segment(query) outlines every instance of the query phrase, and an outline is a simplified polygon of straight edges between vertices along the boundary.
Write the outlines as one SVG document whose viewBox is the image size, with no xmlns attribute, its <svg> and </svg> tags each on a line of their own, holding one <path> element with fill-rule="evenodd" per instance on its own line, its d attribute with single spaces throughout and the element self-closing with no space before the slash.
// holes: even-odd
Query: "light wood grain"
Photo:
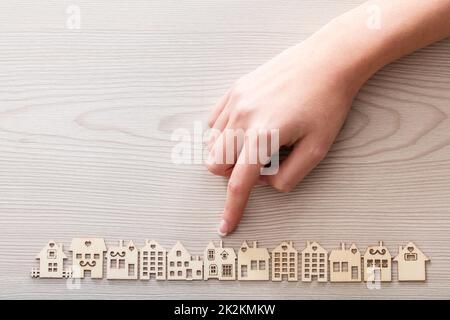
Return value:
<svg viewBox="0 0 450 320">
<path fill-rule="evenodd" d="M 34 256 L 49 239 L 63 242 L 67 249 L 72 236 L 103 236 L 111 245 L 120 239 L 131 239 L 142 246 L 145 238 L 154 238 L 168 249 L 179 239 L 193 254 L 200 254 L 209 240 L 217 239 L 218 216 L 224 203 L 226 182 L 208 173 L 202 165 L 176 165 L 171 162 L 171 131 L 179 127 L 192 128 L 193 121 L 205 119 L 209 108 L 233 81 L 286 47 L 302 40 L 331 18 L 363 1 L 291 0 L 287 1 L 263 0 L 222 1 L 218 0 L 78 1 L 82 14 L 82 30 L 65 29 L 65 9 L 72 1 L 2 0 L 0 4 L 0 298 L 16 299 L 27 298 L 262 298 L 450 298 L 450 40 L 443 41 L 385 67 L 366 84 L 357 97 L 346 125 L 326 160 L 290 194 L 281 194 L 267 187 L 259 187 L 254 192 L 245 216 L 237 232 L 225 240 L 225 245 L 238 248 L 243 240 L 259 240 L 259 245 L 273 248 L 282 240 L 292 240 L 300 251 L 308 240 L 317 240 L 329 251 L 343 241 L 354 241 L 361 249 L 382 239 L 395 254 L 398 246 L 412 240 L 431 258 L 427 283 L 384 283 L 381 290 L 368 290 L 364 284 L 249 283 L 209 281 L 205 282 L 83 281 L 80 290 L 68 290 L 65 280 L 38 280 L 29 278 Z"/>
</svg>

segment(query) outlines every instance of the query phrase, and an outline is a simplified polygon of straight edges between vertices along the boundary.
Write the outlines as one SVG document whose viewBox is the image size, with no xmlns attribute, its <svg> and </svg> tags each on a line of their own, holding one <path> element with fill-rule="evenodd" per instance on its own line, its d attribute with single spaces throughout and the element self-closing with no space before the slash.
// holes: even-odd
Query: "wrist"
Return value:
<svg viewBox="0 0 450 320">
<path fill-rule="evenodd" d="M 382 53 L 382 39 L 378 39 L 363 35 L 356 29 L 366 27 L 363 25 L 361 26 L 354 22 L 350 23 L 348 17 L 342 16 L 333 20 L 310 37 L 306 41 L 312 47 L 314 47 L 314 56 L 328 71 L 329 76 L 338 79 L 346 84 L 350 93 L 355 94 L 366 81 L 378 70 L 389 62 Z"/>
<path fill-rule="evenodd" d="M 340 78 L 348 79 L 348 84 L 357 90 L 369 78 L 379 69 L 395 60 L 429 44 L 442 39 L 450 35 L 450 21 L 448 17 L 450 13 L 450 0 L 430 0 L 425 2 L 418 0 L 400 0 L 396 1 L 384 0 L 370 0 L 338 17 L 331 21 L 305 41 L 317 48 L 316 53 L 319 59 L 326 61 L 334 61 L 329 65 Z"/>
</svg>

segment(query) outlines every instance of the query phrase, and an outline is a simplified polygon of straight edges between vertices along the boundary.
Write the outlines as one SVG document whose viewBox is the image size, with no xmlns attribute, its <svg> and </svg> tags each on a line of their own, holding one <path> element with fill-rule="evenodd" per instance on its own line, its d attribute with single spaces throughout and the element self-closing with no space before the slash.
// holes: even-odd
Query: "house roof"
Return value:
<svg viewBox="0 0 450 320">
<path fill-rule="evenodd" d="M 131 239 L 126 245 L 124 240 L 119 240 L 119 246 L 112 246 L 108 248 L 108 252 L 112 251 L 116 251 L 118 249 L 124 249 L 130 251 L 137 249 L 137 248 L 133 241 Z M 131 250 L 128 248 L 132 247 L 133 249 Z"/>
<path fill-rule="evenodd" d="M 163 247 L 160 244 L 154 240 L 150 240 L 146 239 L 145 241 L 145 245 L 144 246 L 141 250 L 151 248 L 151 246 L 155 246 L 155 249 L 158 249 L 160 251 L 168 251 Z"/>
<path fill-rule="evenodd" d="M 229 248 L 223 246 L 223 242 L 221 241 L 219 242 L 219 246 L 216 246 L 213 241 L 210 241 L 206 247 L 205 250 L 206 253 L 208 251 L 206 250 L 218 249 L 218 251 L 220 254 L 225 251 L 226 252 L 231 256 L 235 258 L 236 257 L 236 253 L 234 249 L 230 247 L 227 247 Z"/>
<path fill-rule="evenodd" d="M 76 249 L 78 250 L 82 248 L 85 250 L 94 252 L 103 252 L 107 251 L 106 245 L 104 239 L 102 238 L 73 238 L 71 244 L 69 251 L 73 251 L 72 252 Z"/>
<path fill-rule="evenodd" d="M 248 247 L 246 248 L 250 247 L 247 241 L 244 241 L 241 246 L 241 248 L 244 247 Z"/>
<path fill-rule="evenodd" d="M 67 259 L 67 257 L 64 252 L 63 249 L 63 245 L 61 244 L 59 244 L 52 240 L 51 240 L 46 244 L 48 245 L 44 246 L 36 257 L 38 259 L 47 257 L 47 251 L 53 249 L 57 250 L 59 252 L 59 256 L 63 258 L 63 259 Z"/>
<path fill-rule="evenodd" d="M 335 249 L 331 251 L 329 256 L 329 260 L 338 260 L 342 259 L 343 255 L 347 256 L 358 255 L 360 258 L 360 252 L 356 245 L 354 243 L 347 249 L 346 250 L 345 243 L 341 243 L 341 248 L 339 249 Z"/>
<path fill-rule="evenodd" d="M 221 253 L 226 252 L 232 259 L 236 259 L 237 256 L 236 253 L 233 248 L 220 248 L 223 249 L 219 251 L 219 254 L 223 254 Z"/>
<path fill-rule="evenodd" d="M 404 259 L 405 254 L 412 253 L 416 253 L 417 255 L 418 260 L 424 261 L 428 261 L 430 260 L 416 245 L 412 242 L 408 242 L 406 246 L 403 249 L 400 245 L 399 250 L 399 252 L 395 258 L 394 257 L 394 261 L 399 261 Z"/>
<path fill-rule="evenodd" d="M 189 256 L 190 254 L 189 252 L 180 241 L 177 241 L 173 247 L 169 250 L 169 254 L 179 250 L 188 254 Z"/>
<path fill-rule="evenodd" d="M 314 241 L 313 242 L 307 241 L 307 243 L 305 249 L 302 250 L 302 252 L 315 252 L 328 253 L 326 249 L 324 249 L 321 245 Z M 317 249 L 314 249 L 315 248 Z"/>
<path fill-rule="evenodd" d="M 253 247 L 249 246 L 247 242 L 248 241 L 244 241 L 239 250 L 239 254 L 250 254 L 248 253 L 260 255 L 260 257 L 266 258 L 270 258 L 270 256 L 269 252 L 267 248 L 259 248 L 257 247 L 257 243 L 255 240 L 253 243 Z M 245 252 L 241 249 L 246 248 Z"/>
<path fill-rule="evenodd" d="M 383 242 L 381 241 L 380 240 L 378 245 L 368 246 L 364 254 L 364 257 L 373 255 L 377 255 L 377 254 L 381 256 L 391 257 L 391 255 L 387 247 L 383 245 Z"/>
<path fill-rule="evenodd" d="M 210 241 L 207 246 L 206 248 L 209 249 L 219 248 L 223 248 L 223 242 L 221 241 L 219 241 L 219 245 L 217 247 L 213 241 Z"/>
<path fill-rule="evenodd" d="M 283 247 L 287 247 L 286 250 L 292 250 L 298 252 L 293 245 L 293 242 L 291 241 L 284 241 L 282 242 L 272 250 L 272 252 L 285 251 L 283 248 Z"/>
</svg>

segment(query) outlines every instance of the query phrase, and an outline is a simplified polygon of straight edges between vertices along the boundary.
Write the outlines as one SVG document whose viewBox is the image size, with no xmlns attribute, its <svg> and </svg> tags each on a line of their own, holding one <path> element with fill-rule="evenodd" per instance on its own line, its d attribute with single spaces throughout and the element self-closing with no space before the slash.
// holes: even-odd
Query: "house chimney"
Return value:
<svg viewBox="0 0 450 320">
<path fill-rule="evenodd" d="M 342 241 L 341 246 L 342 251 L 345 251 L 345 242 L 343 242 Z"/>
<path fill-rule="evenodd" d="M 399 245 L 399 252 L 398 250 L 399 254 L 400 254 L 403 249 L 401 245 Z"/>
<path fill-rule="evenodd" d="M 379 245 L 380 247 L 383 246 L 383 241 L 379 241 Z"/>
<path fill-rule="evenodd" d="M 257 241 L 253 241 L 253 248 L 257 248 Z"/>
<path fill-rule="evenodd" d="M 221 240 L 220 239 L 219 244 L 220 248 L 223 248 L 223 241 Z"/>
</svg>

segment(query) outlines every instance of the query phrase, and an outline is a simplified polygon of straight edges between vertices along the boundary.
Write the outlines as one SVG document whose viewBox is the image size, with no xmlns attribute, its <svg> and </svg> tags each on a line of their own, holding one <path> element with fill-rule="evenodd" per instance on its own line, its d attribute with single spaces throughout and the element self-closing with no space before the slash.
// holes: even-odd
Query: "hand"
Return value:
<svg viewBox="0 0 450 320">
<path fill-rule="evenodd" d="M 229 177 L 227 198 L 219 231 L 220 235 L 226 235 L 235 229 L 241 218 L 253 187 L 259 181 L 266 182 L 281 191 L 288 192 L 308 174 L 325 156 L 345 120 L 353 98 L 364 82 L 381 67 L 417 49 L 444 38 L 450 36 L 450 0 L 399 0 L 394 2 L 389 0 L 370 0 L 333 20 L 301 44 L 288 49 L 247 75 L 238 80 L 214 108 L 210 116 L 209 125 L 223 133 L 211 142 L 208 168 L 212 173 Z M 246 161 L 247 154 L 259 144 L 246 135 L 245 142 L 231 149 L 230 163 L 221 164 L 216 161 L 223 150 L 229 149 L 230 139 L 226 139 L 228 129 L 233 130 L 241 129 L 247 132 L 256 129 L 278 129 L 280 146 L 293 146 L 292 153 L 282 162 L 277 175 L 260 176 L 260 168 L 265 160 L 253 164 Z M 374 7 L 378 13 L 379 27 L 374 28 L 367 22 Z"/>
<path fill-rule="evenodd" d="M 282 192 L 289 192 L 324 158 L 345 120 L 353 97 L 357 90 L 350 76 L 340 68 L 336 68 L 335 58 L 320 52 L 320 46 L 315 46 L 316 41 L 312 40 L 288 49 L 255 70 L 239 79 L 213 109 L 209 119 L 209 126 L 223 133 L 210 143 L 210 157 L 208 161 L 208 168 L 213 174 L 229 177 L 226 202 L 222 220 L 218 234 L 226 235 L 235 229 L 242 216 L 252 189 L 258 182 L 267 183 Z M 257 147 L 256 143 L 246 139 L 244 144 L 232 149 L 233 163 L 221 163 L 214 157 L 218 152 L 227 148 L 226 129 L 238 129 L 247 130 L 256 129 L 279 129 L 279 146 L 292 146 L 292 153 L 281 163 L 278 173 L 274 175 L 260 176 L 261 163 L 251 164 L 243 159 L 250 145 Z"/>
</svg>

